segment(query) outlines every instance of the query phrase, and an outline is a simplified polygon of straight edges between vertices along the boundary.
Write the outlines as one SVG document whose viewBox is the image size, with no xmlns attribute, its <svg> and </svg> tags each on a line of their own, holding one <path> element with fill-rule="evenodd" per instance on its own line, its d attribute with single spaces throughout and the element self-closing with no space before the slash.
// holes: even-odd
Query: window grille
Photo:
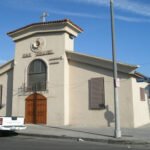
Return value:
<svg viewBox="0 0 150 150">
<path fill-rule="evenodd" d="M 29 68 L 28 77 L 28 90 L 31 91 L 45 91 L 46 89 L 47 72 L 47 68 L 45 63 L 41 60 L 35 60 L 30 64 Z"/>
</svg>

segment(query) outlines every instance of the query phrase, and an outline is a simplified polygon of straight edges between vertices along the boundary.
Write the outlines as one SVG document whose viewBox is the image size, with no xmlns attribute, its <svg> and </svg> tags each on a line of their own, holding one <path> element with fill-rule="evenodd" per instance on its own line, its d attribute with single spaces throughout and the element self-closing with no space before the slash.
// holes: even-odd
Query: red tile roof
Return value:
<svg viewBox="0 0 150 150">
<path fill-rule="evenodd" d="M 62 20 L 50 21 L 46 22 L 42 22 L 30 24 L 21 28 L 15 30 L 7 33 L 9 35 L 10 35 L 21 30 L 34 26 L 41 25 L 55 24 L 58 24 L 61 23 L 59 24 L 63 23 L 67 23 L 67 22 L 71 24 L 76 27 L 76 28 L 82 32 L 84 30 L 77 25 L 75 24 L 70 20 L 68 19 L 64 19 Z"/>
</svg>

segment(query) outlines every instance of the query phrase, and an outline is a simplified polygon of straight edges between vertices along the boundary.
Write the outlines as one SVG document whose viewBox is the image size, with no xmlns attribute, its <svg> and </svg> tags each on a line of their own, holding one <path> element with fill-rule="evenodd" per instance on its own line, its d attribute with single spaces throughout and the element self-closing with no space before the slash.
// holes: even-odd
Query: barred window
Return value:
<svg viewBox="0 0 150 150">
<path fill-rule="evenodd" d="M 89 109 L 104 109 L 105 107 L 105 98 L 104 83 L 104 78 L 93 78 L 89 80 Z"/>
<path fill-rule="evenodd" d="M 46 65 L 43 61 L 38 59 L 39 60 L 36 60 L 32 61 L 29 67 L 28 76 L 28 90 L 35 91 L 42 91 L 46 90 L 46 85 L 47 73 L 47 69 Z"/>
</svg>

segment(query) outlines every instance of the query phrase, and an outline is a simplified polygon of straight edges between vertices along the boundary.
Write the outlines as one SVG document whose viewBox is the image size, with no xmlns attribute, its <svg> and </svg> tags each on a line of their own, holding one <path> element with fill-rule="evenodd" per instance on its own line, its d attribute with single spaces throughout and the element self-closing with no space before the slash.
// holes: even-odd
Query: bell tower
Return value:
<svg viewBox="0 0 150 150">
<path fill-rule="evenodd" d="M 32 70 L 37 73 L 36 68 L 40 67 L 40 65 L 34 68 L 29 67 L 32 62 L 40 62 L 40 60 L 46 64 L 46 70 L 47 68 L 46 77 L 46 86 L 45 91 L 41 91 L 40 88 L 35 88 L 37 93 L 41 94 L 47 98 L 47 108 L 49 108 L 47 111 L 47 124 L 54 125 L 59 125 L 57 124 L 63 125 L 69 123 L 69 86 L 68 88 L 69 82 L 69 65 L 68 60 L 66 55 L 66 51 L 74 51 L 74 38 L 78 36 L 78 34 L 82 32 L 82 29 L 71 21 L 67 19 L 54 21 L 46 22 L 45 21 L 46 14 L 43 14 L 43 22 L 38 23 L 34 23 L 23 27 L 8 33 L 8 34 L 12 39 L 15 43 L 15 56 L 14 60 L 15 64 L 14 66 L 13 87 L 13 110 L 12 112 L 14 116 L 20 115 L 25 116 L 26 109 L 25 105 L 25 101 L 28 96 L 35 92 L 32 88 L 30 88 L 31 83 L 29 83 L 31 78 L 29 71 L 29 68 L 31 68 L 31 74 Z M 32 82 L 36 84 L 37 80 Z M 19 89 L 23 89 L 20 93 Z M 35 80 L 35 78 L 32 79 Z"/>
</svg>

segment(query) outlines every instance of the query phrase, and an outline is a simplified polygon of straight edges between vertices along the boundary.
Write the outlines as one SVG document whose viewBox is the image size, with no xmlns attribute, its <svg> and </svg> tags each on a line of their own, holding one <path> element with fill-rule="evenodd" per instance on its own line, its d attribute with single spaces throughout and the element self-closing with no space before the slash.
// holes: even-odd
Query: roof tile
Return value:
<svg viewBox="0 0 150 150">
<path fill-rule="evenodd" d="M 84 30 L 77 25 L 75 24 L 70 20 L 68 19 L 61 19 L 63 20 L 50 21 L 46 22 L 42 22 L 30 24 L 20 28 L 7 33 L 7 35 L 10 35 L 14 33 L 22 30 L 33 26 L 44 25 L 52 24 L 56 24 L 61 23 L 59 24 L 63 23 L 67 23 L 67 22 L 71 24 L 77 28 L 82 32 Z"/>
</svg>

